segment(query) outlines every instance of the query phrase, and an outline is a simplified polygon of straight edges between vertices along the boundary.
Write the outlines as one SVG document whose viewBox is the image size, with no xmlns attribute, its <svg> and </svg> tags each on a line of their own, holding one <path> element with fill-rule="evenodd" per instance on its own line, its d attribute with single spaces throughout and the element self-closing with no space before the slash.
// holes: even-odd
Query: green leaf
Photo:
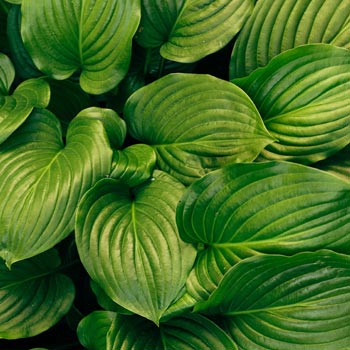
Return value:
<svg viewBox="0 0 350 350">
<path fill-rule="evenodd" d="M 196 300 L 205 300 L 216 287 L 229 268 L 240 260 L 253 255 L 266 254 L 293 254 L 307 250 L 316 250 L 326 248 L 346 253 L 350 253 L 349 224 L 350 212 L 349 193 L 350 187 L 349 183 L 325 172 L 301 165 L 285 162 L 267 162 L 263 163 L 252 163 L 232 164 L 205 176 L 190 186 L 183 196 L 177 208 L 177 224 L 182 240 L 205 247 L 198 255 L 195 266 L 186 284 L 188 292 Z"/>
<path fill-rule="evenodd" d="M 94 311 L 82 319 L 79 324 L 77 330 L 77 335 L 80 342 L 83 346 L 89 350 L 99 350 L 106 349 L 107 341 L 106 335 L 108 331 L 111 326 L 116 314 L 115 312 L 107 311 Z"/>
<path fill-rule="evenodd" d="M 21 35 L 21 6 L 14 6 L 16 5 L 10 7 L 7 18 L 7 29 L 9 46 L 10 48 L 11 58 L 16 69 L 16 73 L 19 77 L 23 79 L 27 79 L 34 78 L 42 76 L 42 74 L 37 68 L 34 64 L 28 52 L 24 46 L 23 41 Z"/>
<path fill-rule="evenodd" d="M 284 159 L 309 164 L 324 159 L 337 152 L 350 143 L 350 106 L 348 102 L 350 95 L 350 56 L 348 50 L 325 44 L 309 44 L 287 51 L 277 56 L 265 67 L 257 70 L 247 77 L 234 80 L 251 98 L 256 105 L 268 130 L 278 141 L 266 147 L 262 152 L 262 159 Z"/>
<path fill-rule="evenodd" d="M 140 5 L 139 0 L 126 1 L 122 0 L 81 0 L 72 2 L 59 0 L 40 0 L 34 2 L 30 0 L 22 0 L 22 34 L 23 42 L 37 67 L 44 73 L 58 80 L 69 78 L 75 71 L 81 71 L 80 82 L 83 90 L 92 94 L 101 94 L 114 88 L 126 75 L 130 62 L 132 38 L 135 33 L 140 20 Z"/>
<path fill-rule="evenodd" d="M 10 89 L 15 77 L 15 70 L 11 61 L 5 54 L 0 53 L 0 94 L 2 95 L 6 95 L 9 93 Z"/>
<path fill-rule="evenodd" d="M 50 328 L 60 320 L 69 310 L 73 302 L 75 293 L 72 281 L 67 277 L 55 271 L 60 265 L 59 256 L 55 250 L 51 250 L 46 252 L 31 259 L 14 264 L 10 271 L 2 260 L 0 264 L 0 338 L 9 339 L 15 339 L 29 337 L 39 334 Z"/>
<path fill-rule="evenodd" d="M 79 254 L 84 266 L 94 281 L 98 283 L 112 300 L 123 307 L 131 311 L 147 318 L 158 324 L 160 317 L 178 295 L 182 288 L 195 258 L 195 251 L 192 246 L 181 241 L 178 234 L 175 222 L 175 211 L 177 203 L 184 190 L 183 185 L 165 173 L 155 171 L 153 178 L 137 187 L 130 188 L 124 182 L 113 179 L 104 179 L 98 182 L 92 189 L 88 191 L 79 204 L 76 223 L 76 238 Z"/>
<path fill-rule="evenodd" d="M 150 322 L 137 316 L 123 316 L 117 315 L 108 334 L 107 346 L 107 350 L 172 350 L 206 350 L 219 349 L 236 350 L 237 348 L 235 344 L 225 332 L 214 323 L 201 315 L 189 314 L 184 316 L 172 319 L 165 323 L 161 323 L 159 328 Z"/>
<path fill-rule="evenodd" d="M 50 89 L 48 84 L 43 78 L 30 79 L 23 82 L 18 86 L 12 95 L 7 94 L 13 79 L 13 71 L 8 64 L 6 64 L 0 67 L 0 74 L 3 75 L 0 79 L 0 106 L 0 143 L 4 142 L 28 117 L 34 108 L 44 108 L 48 105 L 50 98 Z M 0 57 L 4 57 L 1 53 Z"/>
<path fill-rule="evenodd" d="M 149 146 L 142 144 L 134 144 L 122 150 L 115 152 L 113 160 L 113 168 L 110 175 L 113 179 L 114 178 L 121 180 L 131 187 L 137 186 L 151 177 L 156 161 L 156 155 L 153 149 Z"/>
<path fill-rule="evenodd" d="M 112 160 L 112 153 L 104 124 L 95 115 L 91 115 L 89 110 L 82 111 L 71 123 L 68 129 L 65 146 L 63 143 L 59 121 L 52 113 L 46 110 L 35 110 L 27 120 L 0 148 L 0 196 L 2 200 L 0 204 L 0 254 L 9 266 L 16 261 L 31 257 L 52 247 L 69 234 L 74 229 L 74 215 L 79 199 L 97 180 L 109 174 Z M 101 109 L 100 117 L 110 114 Z M 97 109 L 92 112 L 97 115 Z"/>
<path fill-rule="evenodd" d="M 149 48 L 161 47 L 160 52 L 163 57 L 170 60 L 185 63 L 194 62 L 222 48 L 238 33 L 250 14 L 253 8 L 253 4 L 251 0 L 217 0 L 209 2 L 205 0 L 190 1 L 182 0 L 158 1 L 160 0 L 142 0 L 142 14 L 140 26 L 136 38 L 137 42 L 142 46 Z"/>
<path fill-rule="evenodd" d="M 282 350 L 316 350 L 320 349 L 341 350 L 345 349 L 350 343 L 350 257 L 328 251 L 321 251 L 314 253 L 301 253 L 291 257 L 275 256 L 264 256 L 249 258 L 236 265 L 227 273 L 217 289 L 213 293 L 207 302 L 197 304 L 196 310 L 207 313 L 225 315 L 227 323 L 227 329 L 237 343 L 240 349 L 251 350 L 275 349 Z"/>
<path fill-rule="evenodd" d="M 228 163 L 254 160 L 264 147 L 274 140 L 267 131 L 256 108 L 247 95 L 240 89 L 231 83 L 208 75 L 175 73 L 168 75 L 136 91 L 127 101 L 124 113 L 129 132 L 135 138 L 153 147 L 157 154 L 157 161 L 160 168 L 176 177 L 185 184 L 189 184 L 207 173 Z"/>
<path fill-rule="evenodd" d="M 327 43 L 343 47 L 350 48 L 350 38 L 348 34 L 350 27 L 350 3 L 342 0 L 312 0 L 308 1 L 300 0 L 265 0 L 258 1 L 251 16 L 238 36 L 232 54 L 230 65 L 230 79 L 246 76 L 257 68 L 266 65 L 273 57 L 286 50 L 308 43 Z"/>
</svg>

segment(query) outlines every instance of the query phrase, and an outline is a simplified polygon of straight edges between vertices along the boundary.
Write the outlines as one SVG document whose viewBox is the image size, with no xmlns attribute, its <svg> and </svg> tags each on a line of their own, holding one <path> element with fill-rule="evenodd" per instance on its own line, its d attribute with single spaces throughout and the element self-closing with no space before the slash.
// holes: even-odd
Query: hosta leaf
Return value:
<svg viewBox="0 0 350 350">
<path fill-rule="evenodd" d="M 190 186 L 177 206 L 177 222 L 180 234 L 185 241 L 204 246 L 197 259 L 195 268 L 187 282 L 188 292 L 197 300 L 206 299 L 222 278 L 229 268 L 240 260 L 253 255 L 265 253 L 280 254 L 293 254 L 298 252 L 327 248 L 347 253 L 350 251 L 349 226 L 349 196 L 350 184 L 328 173 L 301 165 L 284 162 L 267 162 L 265 163 L 252 163 L 232 164 L 205 176 Z"/>
<path fill-rule="evenodd" d="M 267 146 L 262 152 L 262 157 L 268 159 L 279 159 L 290 160 L 309 164 L 326 158 L 340 150 L 350 142 L 350 106 L 348 102 L 350 95 L 350 56 L 348 50 L 325 44 L 310 44 L 287 51 L 274 58 L 266 67 L 258 69 L 248 77 L 234 80 L 251 98 L 256 105 L 268 130 L 279 141 Z"/>
<path fill-rule="evenodd" d="M 67 78 L 77 71 L 81 71 L 80 83 L 84 91 L 94 94 L 100 94 L 114 88 L 125 76 L 130 62 L 132 38 L 137 28 L 140 18 L 140 5 L 139 0 L 126 1 L 122 0 L 79 0 L 74 2 L 66 0 L 40 0 L 33 2 L 29 0 L 22 0 L 22 35 L 23 41 L 37 67 L 46 74 L 56 79 L 63 79 Z"/>
<path fill-rule="evenodd" d="M 11 61 L 5 54 L 0 53 L 0 94 L 3 95 L 7 95 L 14 80 L 15 76 L 15 70 Z"/>
<path fill-rule="evenodd" d="M 137 187 L 131 188 L 123 182 L 113 179 L 104 179 L 100 181 L 90 190 L 85 195 L 79 205 L 76 223 L 76 238 L 78 250 L 83 264 L 90 275 L 116 303 L 131 311 L 158 323 L 161 316 L 180 292 L 184 284 L 195 257 L 195 251 L 192 246 L 184 243 L 179 238 L 175 222 L 175 208 L 184 190 L 183 185 L 165 173 L 155 171 L 153 178 Z"/>
<path fill-rule="evenodd" d="M 139 317 L 133 316 L 122 316 L 118 315 L 115 319 L 108 335 L 108 350 L 173 350 L 203 350 L 222 349 L 233 350 L 237 349 L 236 345 L 226 333 L 214 323 L 208 319 L 200 315 L 188 315 L 171 319 L 170 321 L 160 324 L 159 328 L 148 321 Z"/>
<path fill-rule="evenodd" d="M 186 63 L 197 61 L 205 56 L 218 50 L 225 46 L 241 28 L 252 11 L 253 5 L 252 0 L 215 0 L 209 2 L 205 0 L 190 1 L 182 0 L 158 1 L 160 0 L 142 0 L 142 16 L 139 30 L 136 38 L 138 43 L 143 46 L 149 48 L 161 47 L 160 52 L 162 56 L 169 60 Z"/>
<path fill-rule="evenodd" d="M 251 16 L 240 33 L 235 44 L 232 54 L 230 66 L 230 79 L 246 76 L 257 68 L 265 65 L 275 56 L 288 49 L 308 43 L 327 43 L 343 47 L 350 48 L 350 39 L 348 34 L 350 27 L 350 3 L 342 0 L 312 0 L 308 1 L 300 0 L 266 0 L 258 1 Z"/>
<path fill-rule="evenodd" d="M 151 177 L 156 161 L 156 155 L 153 149 L 149 146 L 142 144 L 136 144 L 128 147 L 123 150 L 116 151 L 114 155 L 113 161 L 114 165 L 110 175 L 112 177 L 123 181 L 131 187 L 136 186 L 143 182 Z"/>
<path fill-rule="evenodd" d="M 333 156 L 315 164 L 314 166 L 319 169 L 324 170 L 338 176 L 344 180 L 350 182 L 350 159 L 349 157 L 350 147 L 348 146 Z"/>
<path fill-rule="evenodd" d="M 28 79 L 42 76 L 42 74 L 37 68 L 34 64 L 28 52 L 24 46 L 23 41 L 21 35 L 21 6 L 11 6 L 8 12 L 7 21 L 7 29 L 9 45 L 11 53 L 11 58 L 16 69 L 16 74 L 23 79 Z"/>
<path fill-rule="evenodd" d="M 197 305 L 195 309 L 207 312 L 226 316 L 228 330 L 241 349 L 274 350 L 316 350 L 320 349 L 343 350 L 350 344 L 350 257 L 328 251 L 322 251 L 314 253 L 301 253 L 291 257 L 275 256 L 265 256 L 249 258 L 236 265 L 227 273 L 217 289 L 213 292 L 208 301 Z"/>
<path fill-rule="evenodd" d="M 8 49 L 7 29 L 6 31 L 7 24 L 7 18 L 8 10 L 7 5 L 0 1 L 0 51 L 2 52 L 6 52 Z"/>
<path fill-rule="evenodd" d="M 243 91 L 229 82 L 207 75 L 175 73 L 164 77 L 135 92 L 127 101 L 124 113 L 128 129 L 132 136 L 146 144 L 151 145 L 156 151 L 158 164 L 161 169 L 168 172 L 186 184 L 190 183 L 209 172 L 228 163 L 254 160 L 264 147 L 274 140 L 267 132 L 259 114 L 254 105 Z"/>
<path fill-rule="evenodd" d="M 101 108 L 100 117 L 109 120 L 104 122 L 98 119 L 97 109 L 81 111 L 71 123 L 67 132 L 66 145 L 63 144 L 60 125 L 56 117 L 47 110 L 35 110 L 27 120 L 0 148 L 0 162 L 2 166 L 0 172 L 0 196 L 2 200 L 0 204 L 0 254 L 9 266 L 16 261 L 31 257 L 52 247 L 60 241 L 72 231 L 74 226 L 74 214 L 80 197 L 99 179 L 109 174 L 112 160 L 112 153 L 104 124 L 111 127 L 118 124 L 118 117 Z"/>
<path fill-rule="evenodd" d="M 88 350 L 99 350 L 106 349 L 107 343 L 107 333 L 111 326 L 113 321 L 116 316 L 116 312 L 104 311 L 94 311 L 88 315 L 81 320 L 78 326 L 77 331 L 77 335 L 81 344 Z"/>
<path fill-rule="evenodd" d="M 12 95 L 0 95 L 0 143 L 4 142 L 19 126 L 23 124 L 35 107 L 40 108 L 44 108 L 48 105 L 50 97 L 50 89 L 48 83 L 43 79 L 40 78 L 36 79 L 30 79 L 23 82 L 18 86 Z"/>
<path fill-rule="evenodd" d="M 14 264 L 10 271 L 6 266 L 3 260 L 1 260 L 0 267 L 0 338 L 9 339 L 15 339 L 29 337 L 36 335 L 43 332 L 51 327 L 61 319 L 69 310 L 73 302 L 75 292 L 73 283 L 69 278 L 55 271 L 60 266 L 60 261 L 57 253 L 55 250 L 46 252 L 31 259 Z"/>
</svg>

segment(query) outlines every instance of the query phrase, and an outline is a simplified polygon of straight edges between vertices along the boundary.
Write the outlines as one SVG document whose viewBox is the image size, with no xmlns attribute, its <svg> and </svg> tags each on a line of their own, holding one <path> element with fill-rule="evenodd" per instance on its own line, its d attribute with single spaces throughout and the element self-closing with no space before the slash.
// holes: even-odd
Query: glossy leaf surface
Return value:
<svg viewBox="0 0 350 350">
<path fill-rule="evenodd" d="M 228 163 L 254 160 L 264 147 L 274 140 L 267 131 L 256 108 L 249 98 L 241 89 L 226 81 L 207 75 L 182 74 L 178 73 L 169 75 L 137 91 L 128 99 L 124 112 L 129 131 L 133 137 L 153 147 L 157 154 L 157 163 L 161 169 L 168 172 L 186 184 L 190 183 L 209 172 Z"/>
<path fill-rule="evenodd" d="M 80 83 L 84 91 L 94 94 L 100 94 L 112 89 L 121 81 L 126 74 L 130 61 L 132 39 L 140 20 L 140 5 L 139 0 L 124 1 L 120 0 L 79 0 L 74 2 L 65 0 L 40 0 L 33 2 L 29 0 L 22 0 L 22 27 L 21 32 L 24 44 L 37 67 L 44 73 L 56 79 L 65 79 L 71 76 L 76 71 L 81 70 Z"/>
<path fill-rule="evenodd" d="M 163 57 L 172 61 L 187 63 L 196 61 L 220 49 L 226 45 L 242 27 L 253 9 L 253 5 L 251 0 L 216 0 L 212 1 L 200 0 L 193 1 L 181 0 L 160 1 L 158 0 L 142 0 L 142 16 L 139 30 L 136 38 L 138 43 L 143 46 L 149 48 L 161 47 L 160 52 Z"/>
<path fill-rule="evenodd" d="M 69 310 L 73 302 L 75 294 L 74 286 L 71 280 L 67 277 L 54 271 L 60 266 L 60 260 L 56 251 L 52 250 L 46 252 L 31 259 L 14 264 L 10 271 L 6 266 L 2 259 L 0 263 L 0 338 L 9 339 L 14 339 L 30 337 L 43 332 L 51 327 L 59 321 Z"/>
<path fill-rule="evenodd" d="M 348 48 L 350 47 L 350 39 L 348 34 L 350 27 L 350 2 L 340 0 L 312 0 L 308 1 L 300 0 L 266 0 L 258 1 L 251 16 L 237 38 L 233 51 L 230 66 L 230 79 L 246 76 L 257 68 L 265 65 L 276 55 L 291 48 L 310 43 L 325 43 Z"/>
<path fill-rule="evenodd" d="M 181 241 L 178 234 L 175 222 L 175 211 L 177 203 L 184 190 L 183 185 L 173 178 L 162 172 L 156 171 L 152 179 L 134 188 L 130 188 L 123 182 L 112 179 L 104 179 L 98 182 L 83 198 L 78 209 L 76 225 L 76 238 L 78 250 L 83 264 L 90 275 L 116 303 L 129 310 L 158 323 L 161 316 L 181 291 L 195 257 L 195 251 L 192 246 Z"/>
<path fill-rule="evenodd" d="M 341 350 L 346 349 L 350 341 L 350 261 L 349 256 L 338 254 L 328 251 L 321 251 L 314 253 L 302 253 L 291 257 L 275 256 L 263 256 L 247 259 L 236 265 L 227 273 L 217 289 L 213 292 L 208 301 L 198 305 L 195 309 L 226 316 L 227 324 L 227 329 L 242 350 L 258 349 L 309 350 L 324 349 Z"/>
<path fill-rule="evenodd" d="M 211 173 L 191 185 L 185 193 L 177 208 L 177 222 L 181 237 L 186 241 L 203 246 L 203 250 L 199 252 L 195 267 L 187 283 L 188 293 L 198 300 L 206 299 L 232 265 L 247 257 L 264 253 L 275 254 L 292 254 L 308 250 L 327 248 L 346 253 L 350 252 L 349 227 L 349 183 L 327 173 L 301 165 L 284 162 L 267 162 L 263 163 L 233 164 Z"/>
<path fill-rule="evenodd" d="M 309 164 L 326 158 L 343 148 L 350 142 L 350 106 L 348 102 L 350 95 L 350 56 L 348 50 L 325 44 L 310 44 L 287 51 L 274 58 L 266 67 L 258 69 L 248 77 L 234 80 L 251 98 L 256 105 L 268 130 L 278 141 L 266 147 L 262 152 L 262 158 L 289 160 Z"/>
<path fill-rule="evenodd" d="M 74 214 L 80 197 L 99 179 L 109 174 L 112 160 L 112 152 L 104 125 L 113 127 L 113 133 L 118 122 L 118 117 L 101 110 L 100 117 L 106 119 L 104 123 L 96 117 L 97 110 L 87 110 L 80 112 L 70 125 L 67 133 L 66 144 L 63 143 L 60 124 L 53 114 L 45 110 L 36 110 L 26 121 L 0 148 L 0 161 L 2 165 L 0 172 L 0 195 L 2 199 L 0 206 L 0 254 L 9 265 L 16 261 L 31 257 L 52 247 L 64 238 L 74 229 Z"/>
</svg>

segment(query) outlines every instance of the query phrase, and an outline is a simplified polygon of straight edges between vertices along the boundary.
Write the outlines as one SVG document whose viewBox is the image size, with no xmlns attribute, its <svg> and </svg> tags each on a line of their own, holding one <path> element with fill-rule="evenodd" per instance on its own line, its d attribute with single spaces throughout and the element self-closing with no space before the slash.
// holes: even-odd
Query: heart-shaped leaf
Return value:
<svg viewBox="0 0 350 350">
<path fill-rule="evenodd" d="M 12 63 L 6 55 L 0 53 L 0 143 L 4 142 L 27 118 L 35 107 L 40 108 L 44 108 L 49 104 L 50 96 L 50 89 L 48 84 L 45 80 L 40 78 L 36 79 L 30 79 L 23 82 L 18 86 L 12 95 L 10 95 L 10 89 L 15 77 L 15 71 Z"/>
<path fill-rule="evenodd" d="M 290 350 L 316 350 L 321 349 L 344 350 L 350 343 L 350 257 L 328 251 L 322 251 L 314 253 L 301 253 L 291 257 L 275 256 L 262 256 L 246 259 L 233 267 L 226 275 L 218 287 L 206 302 L 200 303 L 194 308 L 198 311 L 202 311 L 226 316 L 227 329 L 242 350 L 258 349 L 263 350 L 277 349 Z"/>
<path fill-rule="evenodd" d="M 232 265 L 244 258 L 261 253 L 284 254 L 292 254 L 308 250 L 316 250 L 326 248 L 348 253 L 350 252 L 350 238 L 348 233 L 350 228 L 350 184 L 328 173 L 302 165 L 284 162 L 267 162 L 263 163 L 252 163 L 232 164 L 205 176 L 190 186 L 177 206 L 177 223 L 181 237 L 186 241 L 204 247 L 198 256 L 195 267 L 187 283 L 187 291 L 197 300 L 206 299 Z"/>
<path fill-rule="evenodd" d="M 256 105 L 268 130 L 278 141 L 266 147 L 262 152 L 262 157 L 266 159 L 284 159 L 309 164 L 324 159 L 337 152 L 350 143 L 350 105 L 348 101 L 350 97 L 350 56 L 348 50 L 325 44 L 311 44 L 298 47 L 285 52 L 276 57 L 265 67 L 257 70 L 247 77 L 234 80 L 251 98 Z"/>
<path fill-rule="evenodd" d="M 93 280 L 100 284 L 110 298 L 123 307 L 147 318 L 158 324 L 161 316 L 178 295 L 182 289 L 195 258 L 195 251 L 192 246 L 181 241 L 178 234 L 175 221 L 175 211 L 177 203 L 184 191 L 183 185 L 179 182 L 165 173 L 158 171 L 154 171 L 153 178 L 132 189 L 123 182 L 113 179 L 104 179 L 98 182 L 92 189 L 88 191 L 79 204 L 76 223 L 76 238 L 78 250 L 83 264 Z"/>
<path fill-rule="evenodd" d="M 37 67 L 46 74 L 56 79 L 63 79 L 67 78 L 77 71 L 81 71 L 80 83 L 84 91 L 94 94 L 101 94 L 114 88 L 123 78 L 127 72 L 130 61 L 132 39 L 140 20 L 140 0 L 79 0 L 75 1 L 49 0 L 40 0 L 34 2 L 30 0 L 22 0 L 22 27 L 21 31 L 24 44 Z"/>
<path fill-rule="evenodd" d="M 148 48 L 161 47 L 160 52 L 162 56 L 169 60 L 186 63 L 197 61 L 205 56 L 214 52 L 225 46 L 237 33 L 243 25 L 252 11 L 253 5 L 252 0 L 215 0 L 209 2 L 205 0 L 190 1 L 182 0 L 158 1 L 160 0 L 142 0 L 142 16 L 140 26 L 136 38 L 137 42 L 141 45 Z"/>
<path fill-rule="evenodd" d="M 14 264 L 9 271 L 2 259 L 0 263 L 0 338 L 9 339 L 15 339 L 29 337 L 36 335 L 43 332 L 51 327 L 59 321 L 69 310 L 73 302 L 75 293 L 72 281 L 66 276 L 56 272 L 60 264 L 59 256 L 55 250 L 51 250 L 44 253 L 33 258 Z"/>
<path fill-rule="evenodd" d="M 106 311 L 94 311 L 82 319 L 79 324 L 77 330 L 77 335 L 81 344 L 88 350 L 99 350 L 106 349 L 107 343 L 107 339 L 106 335 L 112 324 L 116 316 L 116 312 Z"/>
<path fill-rule="evenodd" d="M 153 149 L 149 146 L 142 144 L 136 144 L 128 147 L 122 150 L 119 150 L 114 153 L 113 162 L 113 168 L 111 172 L 110 176 L 114 178 L 119 179 L 126 183 L 128 186 L 133 187 L 138 185 L 151 177 L 156 161 L 156 155 Z"/>
<path fill-rule="evenodd" d="M 189 314 L 176 318 L 174 318 L 165 323 L 161 323 L 159 328 L 153 324 L 146 320 L 136 316 L 123 316 L 117 315 L 113 323 L 107 336 L 107 350 L 152 350 L 206 350 L 219 349 L 236 350 L 237 348 L 235 344 L 227 334 L 213 322 L 203 316 L 194 314 Z"/>
<path fill-rule="evenodd" d="M 160 168 L 176 177 L 185 184 L 191 183 L 205 174 L 228 163 L 254 160 L 265 146 L 274 141 L 267 131 L 256 108 L 247 95 L 240 89 L 229 82 L 207 75 L 183 74 L 177 73 L 168 75 L 136 91 L 127 101 L 124 113 L 129 132 L 135 138 L 153 147 L 157 154 L 157 161 Z"/>
<path fill-rule="evenodd" d="M 239 34 L 233 50 L 230 65 L 230 79 L 246 76 L 257 68 L 265 65 L 275 56 L 288 49 L 310 43 L 327 43 L 348 48 L 350 47 L 350 38 L 348 34 L 350 27 L 350 3 L 342 0 L 312 0 L 308 1 L 300 0 L 266 0 L 258 1 L 251 16 L 242 30 Z"/>
<path fill-rule="evenodd" d="M 56 117 L 47 110 L 35 110 L 27 120 L 0 148 L 0 196 L 2 200 L 0 204 L 0 254 L 9 266 L 14 262 L 36 255 L 54 246 L 71 232 L 74 226 L 74 214 L 80 197 L 99 179 L 109 174 L 112 160 L 112 152 L 106 130 L 107 126 L 113 129 L 112 136 L 119 127 L 118 116 L 113 112 L 95 108 L 82 111 L 71 123 L 67 132 L 66 145 L 63 144 L 60 125 Z"/>
</svg>

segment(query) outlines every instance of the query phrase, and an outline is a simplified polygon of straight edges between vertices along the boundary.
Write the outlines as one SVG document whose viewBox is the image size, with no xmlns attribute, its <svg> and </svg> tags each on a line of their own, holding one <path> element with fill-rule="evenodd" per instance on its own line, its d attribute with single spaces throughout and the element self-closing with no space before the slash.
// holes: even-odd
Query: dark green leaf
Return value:
<svg viewBox="0 0 350 350">
<path fill-rule="evenodd" d="M 0 338 L 9 339 L 15 339 L 29 337 L 36 335 L 43 332 L 51 327 L 59 321 L 69 310 L 73 302 L 75 293 L 72 281 L 67 277 L 54 271 L 60 266 L 60 260 L 56 251 L 52 250 L 46 252 L 31 259 L 14 264 L 10 271 L 2 260 L 0 264 Z"/>
</svg>

